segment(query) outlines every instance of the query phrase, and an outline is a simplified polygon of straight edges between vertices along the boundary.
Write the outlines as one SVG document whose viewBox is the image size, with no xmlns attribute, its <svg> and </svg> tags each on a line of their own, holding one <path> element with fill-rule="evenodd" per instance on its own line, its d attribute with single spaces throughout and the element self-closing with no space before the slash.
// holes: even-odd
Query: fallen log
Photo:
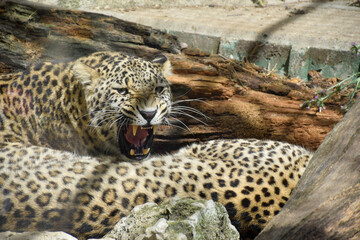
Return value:
<svg viewBox="0 0 360 240">
<path fill-rule="evenodd" d="M 33 63 L 47 61 L 61 61 L 72 60 L 97 51 L 118 51 L 130 55 L 134 55 L 145 58 L 151 58 L 161 51 L 173 53 L 179 53 L 179 45 L 175 37 L 155 29 L 104 15 L 74 10 L 64 9 L 60 9 L 50 6 L 38 4 L 26 1 L 12 0 L 4 0 L 0 5 L 0 72 L 10 72 L 18 70 L 23 70 Z"/>
<path fill-rule="evenodd" d="M 159 142 L 166 145 L 168 149 L 174 149 L 189 142 L 223 138 L 247 138 L 270 139 L 284 141 L 304 146 L 315 151 L 326 135 L 342 117 L 339 106 L 344 100 L 330 102 L 326 111 L 318 112 L 315 108 L 307 110 L 299 107 L 302 102 L 313 97 L 314 89 L 299 84 L 293 83 L 293 79 L 286 79 L 275 76 L 264 77 L 254 70 L 252 66 L 246 66 L 239 69 L 228 69 L 233 67 L 233 63 L 218 56 L 202 57 L 195 58 L 188 55 L 174 55 L 169 57 L 173 64 L 174 75 L 169 77 L 174 87 L 174 96 L 187 96 L 181 98 L 190 100 L 188 105 L 203 112 L 208 118 L 199 118 L 208 125 L 205 125 L 186 116 L 180 120 L 186 124 L 190 131 L 180 124 L 185 129 L 167 128 L 158 134 Z M 191 99 L 201 99 L 205 101 L 191 101 Z"/>
<path fill-rule="evenodd" d="M 155 152 L 171 151 L 191 142 L 222 138 L 251 138 L 281 140 L 300 145 L 315 150 L 332 127 L 341 119 L 342 115 L 339 110 L 339 103 L 335 102 L 324 112 L 318 113 L 315 109 L 303 110 L 298 107 L 305 99 L 312 97 L 313 90 L 292 80 L 280 78 L 254 66 L 242 66 L 229 60 L 197 51 L 185 50 L 180 56 L 180 45 L 175 37 L 152 28 L 128 22 L 109 16 L 75 10 L 62 9 L 31 3 L 25 1 L 5 0 L 0 7 L 0 73 L 13 72 L 23 70 L 33 63 L 44 61 L 63 61 L 70 60 L 101 50 L 117 51 L 145 58 L 151 58 L 160 52 L 166 53 L 173 64 L 174 75 L 168 78 L 173 84 L 173 93 L 175 100 L 200 99 L 202 101 L 182 102 L 204 113 L 208 118 L 189 112 L 201 121 L 187 116 L 175 116 L 179 119 L 172 122 L 182 128 L 164 126 L 158 133 L 158 139 L 154 147 Z"/>
</svg>

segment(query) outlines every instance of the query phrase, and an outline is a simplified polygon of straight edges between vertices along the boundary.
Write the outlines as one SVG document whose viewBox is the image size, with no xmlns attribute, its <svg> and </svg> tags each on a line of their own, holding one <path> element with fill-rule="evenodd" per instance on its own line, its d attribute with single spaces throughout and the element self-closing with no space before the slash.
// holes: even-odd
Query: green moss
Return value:
<svg viewBox="0 0 360 240">
<path fill-rule="evenodd" d="M 171 207 L 171 214 L 169 220 L 176 221 L 182 220 L 187 218 L 191 216 L 198 211 L 202 209 L 201 208 L 200 206 L 192 205 L 193 201 L 192 203 L 193 200 L 189 199 L 184 199 L 184 200 Z"/>
</svg>

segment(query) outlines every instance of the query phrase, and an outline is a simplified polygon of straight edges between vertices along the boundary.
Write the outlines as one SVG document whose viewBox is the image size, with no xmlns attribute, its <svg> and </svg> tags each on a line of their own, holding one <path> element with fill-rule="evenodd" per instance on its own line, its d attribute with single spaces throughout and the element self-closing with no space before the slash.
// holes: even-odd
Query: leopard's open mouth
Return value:
<svg viewBox="0 0 360 240">
<path fill-rule="evenodd" d="M 156 131 L 156 126 L 152 126 L 146 127 L 135 125 L 130 125 L 121 127 L 119 135 L 119 142 L 120 148 L 123 154 L 130 159 L 139 160 L 146 158 L 149 154 L 153 143 L 154 135 Z"/>
</svg>

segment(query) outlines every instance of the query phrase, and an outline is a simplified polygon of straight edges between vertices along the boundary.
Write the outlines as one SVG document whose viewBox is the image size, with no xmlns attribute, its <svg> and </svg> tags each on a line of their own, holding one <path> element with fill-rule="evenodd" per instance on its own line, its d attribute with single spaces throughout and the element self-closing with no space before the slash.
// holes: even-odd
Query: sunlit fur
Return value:
<svg viewBox="0 0 360 240">
<path fill-rule="evenodd" d="M 148 202 L 159 203 L 173 198 L 188 197 L 195 199 L 211 199 L 224 205 L 232 222 L 241 233 L 242 238 L 252 238 L 281 210 L 304 171 L 312 154 L 305 149 L 282 142 L 251 139 L 213 140 L 203 143 L 196 143 L 181 149 L 176 153 L 150 157 L 142 160 L 128 161 L 120 153 L 118 143 L 120 128 L 130 124 L 145 124 L 140 110 L 155 111 L 155 115 L 147 121 L 149 125 L 166 124 L 189 130 L 180 117 L 187 117 L 201 122 L 206 120 L 206 116 L 196 109 L 181 105 L 190 101 L 203 102 L 199 99 L 171 101 L 170 87 L 164 75 L 167 64 L 161 56 L 150 62 L 116 53 L 102 52 L 67 63 L 45 63 L 34 66 L 27 71 L 0 76 L 0 231 L 65 231 L 81 238 L 100 237 L 113 228 L 116 223 L 136 206 Z"/>
</svg>

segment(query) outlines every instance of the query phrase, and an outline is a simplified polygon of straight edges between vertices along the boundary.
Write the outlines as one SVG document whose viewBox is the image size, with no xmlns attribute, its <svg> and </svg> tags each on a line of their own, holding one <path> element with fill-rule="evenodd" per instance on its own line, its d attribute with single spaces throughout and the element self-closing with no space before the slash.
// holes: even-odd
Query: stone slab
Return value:
<svg viewBox="0 0 360 240">
<path fill-rule="evenodd" d="M 154 1 L 151 5 L 147 0 L 138 0 L 128 4 L 123 7 L 115 6 L 110 8 L 105 6 L 106 2 L 98 2 L 96 6 L 83 4 L 83 10 L 97 12 L 117 17 L 126 20 L 146 25 L 172 33 L 190 46 L 213 53 L 217 53 L 240 60 L 253 55 L 253 62 L 265 68 L 273 69 L 277 72 L 306 79 L 308 70 L 319 70 L 324 77 L 347 77 L 358 71 L 360 67 L 360 56 L 355 56 L 350 53 L 351 41 L 360 44 L 360 8 L 348 6 L 349 1 L 338 0 L 332 1 L 284 1 L 274 0 L 268 1 L 268 5 L 262 8 L 245 1 L 227 1 L 212 3 L 208 1 L 172 1 L 171 5 Z M 259 45 L 263 46 L 256 50 L 256 57 L 253 53 L 255 49 L 250 47 Z M 44 2 L 52 0 L 36 0 Z"/>
<path fill-rule="evenodd" d="M 185 42 L 188 46 L 189 47 L 193 48 L 197 48 L 203 51 L 213 54 L 217 54 L 219 51 L 219 47 L 221 39 L 220 37 L 216 37 L 212 36 L 193 33 L 188 33 L 180 31 L 168 31 L 168 33 L 169 33 L 176 36 L 180 42 Z"/>
</svg>

